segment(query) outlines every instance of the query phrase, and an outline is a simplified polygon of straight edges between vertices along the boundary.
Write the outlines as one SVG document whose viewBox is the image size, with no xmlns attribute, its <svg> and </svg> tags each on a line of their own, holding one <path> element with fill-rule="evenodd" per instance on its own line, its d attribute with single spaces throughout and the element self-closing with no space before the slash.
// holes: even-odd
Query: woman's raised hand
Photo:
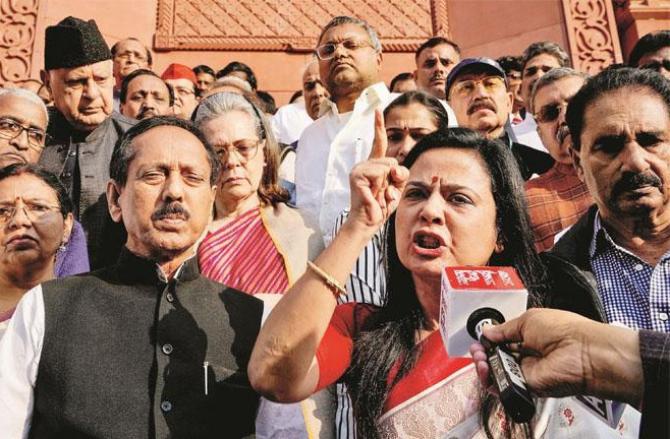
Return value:
<svg viewBox="0 0 670 439">
<path fill-rule="evenodd" d="M 371 229 L 372 233 L 376 232 L 396 209 L 409 175 L 408 169 L 399 165 L 395 158 L 386 157 L 387 141 L 383 117 L 380 110 L 375 111 L 375 136 L 371 152 L 368 160 L 360 163 L 354 167 L 350 175 L 351 201 L 351 208 L 349 218 L 350 222 L 366 228 Z"/>
</svg>

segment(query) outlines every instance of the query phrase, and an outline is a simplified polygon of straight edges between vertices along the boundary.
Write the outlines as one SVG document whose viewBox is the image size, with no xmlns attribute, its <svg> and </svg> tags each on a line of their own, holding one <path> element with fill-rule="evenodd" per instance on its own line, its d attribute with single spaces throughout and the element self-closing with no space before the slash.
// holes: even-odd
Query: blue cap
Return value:
<svg viewBox="0 0 670 439">
<path fill-rule="evenodd" d="M 455 82 L 458 76 L 464 73 L 479 72 L 488 72 L 503 78 L 507 85 L 507 79 L 504 71 L 498 62 L 490 58 L 484 57 L 479 57 L 475 58 L 466 58 L 461 61 L 452 69 L 448 75 L 446 83 L 446 88 L 445 92 L 448 99 L 450 89 Z"/>
</svg>

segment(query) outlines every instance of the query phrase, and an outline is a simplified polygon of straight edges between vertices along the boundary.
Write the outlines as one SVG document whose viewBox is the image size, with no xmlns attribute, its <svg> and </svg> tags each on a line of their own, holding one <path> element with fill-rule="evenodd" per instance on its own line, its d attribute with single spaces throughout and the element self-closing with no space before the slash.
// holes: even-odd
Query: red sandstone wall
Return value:
<svg viewBox="0 0 670 439">
<path fill-rule="evenodd" d="M 446 2 L 448 31 L 452 38 L 461 45 L 465 56 L 481 55 L 495 57 L 507 54 L 518 54 L 531 42 L 541 40 L 551 40 L 559 42 L 564 48 L 569 49 L 564 4 L 599 4 L 606 0 L 499 0 L 431 0 L 431 4 Z M 36 78 L 42 65 L 45 27 L 58 21 L 68 15 L 95 19 L 109 44 L 127 36 L 135 36 L 151 46 L 156 28 L 157 6 L 156 0 L 39 0 L 31 76 Z M 203 63 L 218 69 L 233 59 L 248 63 L 257 72 L 260 88 L 271 92 L 281 104 L 300 86 L 300 69 L 310 57 L 304 53 L 264 52 L 171 51 L 155 53 L 154 69 L 159 73 L 171 62 L 180 62 L 190 66 Z M 384 53 L 383 79 L 388 82 L 396 74 L 403 71 L 411 71 L 414 67 L 413 53 Z M 379 0 L 382 9 L 387 0 Z M 235 1 L 239 0 L 225 0 L 223 4 Z M 319 0 L 324 3 L 332 0 Z"/>
</svg>

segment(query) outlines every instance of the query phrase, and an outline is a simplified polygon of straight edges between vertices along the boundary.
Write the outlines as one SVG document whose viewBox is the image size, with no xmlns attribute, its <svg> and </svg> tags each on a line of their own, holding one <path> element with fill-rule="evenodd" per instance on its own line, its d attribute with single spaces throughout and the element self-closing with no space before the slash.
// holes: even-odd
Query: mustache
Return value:
<svg viewBox="0 0 670 439">
<path fill-rule="evenodd" d="M 163 219 L 169 216 L 173 217 L 177 216 L 179 219 L 186 220 L 190 219 L 190 213 L 180 204 L 175 202 L 163 206 L 158 209 L 151 215 L 151 219 L 155 221 Z"/>
<path fill-rule="evenodd" d="M 571 134 L 567 125 L 561 125 L 560 127 L 559 125 L 556 135 L 556 140 L 558 141 L 559 145 L 562 145 L 563 141 Z"/>
<path fill-rule="evenodd" d="M 662 182 L 659 177 L 651 173 L 634 173 L 628 172 L 623 174 L 621 178 L 616 182 L 612 190 L 612 197 L 617 197 L 625 192 L 635 190 L 647 186 L 651 186 L 660 189 L 662 188 Z"/>
<path fill-rule="evenodd" d="M 480 109 L 484 109 L 482 108 L 488 109 L 495 112 L 496 111 L 496 107 L 494 103 L 488 100 L 480 100 L 476 101 L 468 108 L 467 113 L 469 115 Z"/>
<path fill-rule="evenodd" d="M 143 119 L 148 113 L 152 113 L 152 117 L 157 115 L 155 110 L 152 108 L 143 108 L 139 113 L 138 112 L 137 119 Z"/>
</svg>

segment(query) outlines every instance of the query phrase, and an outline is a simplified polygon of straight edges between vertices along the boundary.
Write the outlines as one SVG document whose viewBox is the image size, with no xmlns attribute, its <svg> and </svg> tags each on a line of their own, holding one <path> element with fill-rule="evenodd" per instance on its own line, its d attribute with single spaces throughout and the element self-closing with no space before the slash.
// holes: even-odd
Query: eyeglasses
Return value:
<svg viewBox="0 0 670 439">
<path fill-rule="evenodd" d="M 45 204 L 32 201 L 23 201 L 20 206 L 16 205 L 6 204 L 0 205 L 0 224 L 7 224 L 14 216 L 20 207 L 31 222 L 37 222 L 41 220 L 52 212 L 62 210 L 59 206 Z"/>
<path fill-rule="evenodd" d="M 503 78 L 499 76 L 489 76 L 482 79 L 476 80 L 466 80 L 458 82 L 452 86 L 451 92 L 461 97 L 466 97 L 470 95 L 475 91 L 477 84 L 481 84 L 489 94 L 505 88 L 505 82 Z"/>
<path fill-rule="evenodd" d="M 215 151 L 221 162 L 225 162 L 229 160 L 231 152 L 234 152 L 235 154 L 242 163 L 246 163 L 257 155 L 261 141 L 261 140 L 256 141 L 249 139 L 243 139 L 231 145 L 216 147 Z"/>
<path fill-rule="evenodd" d="M 670 59 L 663 59 L 665 60 L 651 62 L 640 67 L 643 69 L 647 69 L 652 70 L 658 72 L 660 72 L 662 68 L 670 72 Z"/>
<path fill-rule="evenodd" d="M 371 43 L 357 40 L 348 39 L 342 41 L 338 43 L 328 43 L 320 46 L 316 48 L 315 52 L 320 60 L 328 60 L 334 57 L 337 47 L 341 45 L 349 51 L 355 51 L 361 48 L 368 47 L 373 47 Z"/>
<path fill-rule="evenodd" d="M 28 140 L 28 145 L 35 150 L 41 152 L 43 149 L 45 143 L 49 138 L 45 131 L 38 129 L 23 126 L 13 119 L 7 118 L 0 118 L 0 137 L 11 141 L 21 135 L 24 130 L 26 132 Z"/>
<path fill-rule="evenodd" d="M 131 57 L 138 61 L 147 61 L 147 57 L 136 52 L 125 52 L 123 53 L 119 53 L 115 55 L 115 58 L 126 60 L 131 58 Z"/>
<path fill-rule="evenodd" d="M 544 123 L 549 123 L 555 121 L 559 116 L 564 109 L 567 108 L 568 102 L 563 102 L 561 103 L 556 103 L 547 105 L 542 107 L 534 116 L 537 122 Z"/>
<path fill-rule="evenodd" d="M 314 90 L 318 85 L 324 86 L 323 85 L 320 80 L 315 80 L 313 81 L 309 81 L 304 83 L 303 86 L 306 91 L 310 91 Z"/>
<path fill-rule="evenodd" d="M 180 96 L 185 97 L 185 96 L 194 95 L 195 93 L 195 91 L 187 88 L 181 87 L 175 87 L 174 90 L 174 92 Z"/>
</svg>

